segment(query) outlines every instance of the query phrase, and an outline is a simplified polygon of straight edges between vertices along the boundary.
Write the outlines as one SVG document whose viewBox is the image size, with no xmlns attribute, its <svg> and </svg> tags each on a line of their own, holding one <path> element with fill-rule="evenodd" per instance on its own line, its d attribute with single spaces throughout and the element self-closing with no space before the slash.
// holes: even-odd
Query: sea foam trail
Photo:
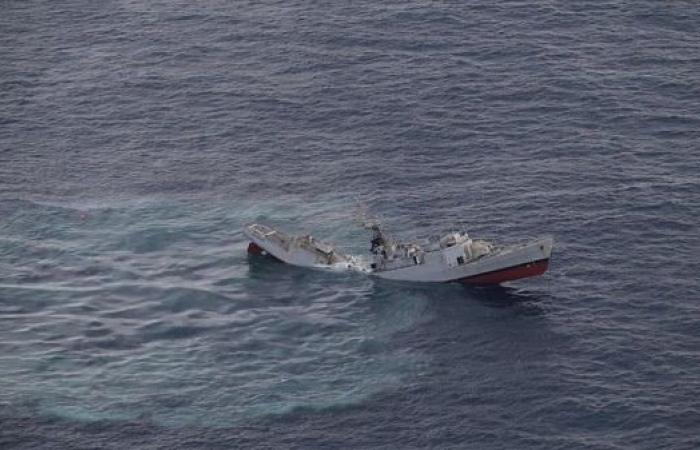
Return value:
<svg viewBox="0 0 700 450">
<path fill-rule="evenodd" d="M 76 208 L 90 212 L 84 221 L 67 214 L 54 215 L 55 205 L 39 205 L 22 213 L 7 229 L 10 245 L 33 246 L 26 238 L 35 232 L 31 225 L 51 215 L 56 231 L 41 229 L 57 251 L 46 257 L 41 267 L 32 268 L 36 275 L 0 285 L 0 310 L 10 327 L 4 331 L 6 350 L 0 375 L 12 380 L 0 396 L 3 401 L 22 398 L 35 405 L 35 414 L 79 422 L 134 420 L 145 417 L 154 423 L 172 427 L 200 424 L 223 427 L 255 417 L 301 410 L 320 410 L 358 403 L 408 374 L 415 357 L 396 357 L 386 352 L 388 328 L 376 327 L 375 318 L 396 313 L 398 302 L 378 315 L 367 315 L 376 288 L 368 278 L 340 276 L 337 272 L 366 273 L 367 263 L 355 256 L 347 263 L 310 271 L 246 256 L 244 235 L 237 232 L 252 213 L 224 204 L 202 207 L 187 201 L 154 201 L 125 202 L 104 207 Z M 397 330 L 421 318 L 403 312 Z M 307 366 L 325 367 L 322 376 L 303 373 Z M 219 394 L 199 381 L 203 376 L 215 380 Z M 32 253 L 16 254 L 22 264 L 32 266 Z M 63 376 L 71 376 L 71 382 L 61 382 Z"/>
<path fill-rule="evenodd" d="M 370 1 L 328 2 L 127 1 L 3 2 L 0 20 L 0 364 L 0 448 L 290 448 L 503 448 L 696 449 L 698 441 L 700 317 L 698 252 L 700 88 L 697 78 L 700 4 L 691 1 L 483 2 Z M 518 288 L 472 289 L 455 284 L 433 285 L 386 283 L 372 277 L 298 268 L 247 257 L 241 225 L 256 221 L 296 231 L 313 230 L 352 255 L 368 255 L 367 232 L 347 225 L 357 196 L 387 216 L 396 235 L 427 234 L 447 224 L 464 223 L 474 236 L 509 238 L 551 232 L 558 244 L 547 275 L 518 283 Z"/>
</svg>

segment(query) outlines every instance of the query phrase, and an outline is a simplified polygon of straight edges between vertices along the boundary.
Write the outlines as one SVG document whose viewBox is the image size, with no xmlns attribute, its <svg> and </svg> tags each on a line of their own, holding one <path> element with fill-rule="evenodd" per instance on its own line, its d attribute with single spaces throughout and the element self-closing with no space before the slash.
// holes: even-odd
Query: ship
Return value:
<svg viewBox="0 0 700 450">
<path fill-rule="evenodd" d="M 267 225 L 255 223 L 246 225 L 242 231 L 249 238 L 248 253 L 268 255 L 288 264 L 304 267 L 338 267 L 359 270 L 380 278 L 401 281 L 431 283 L 460 282 L 471 285 L 494 285 L 544 274 L 548 269 L 554 242 L 551 235 L 512 245 L 497 245 L 482 239 L 472 239 L 466 231 L 451 231 L 436 239 L 424 241 L 401 242 L 392 238 L 376 220 L 365 220 L 362 225 L 371 232 L 369 261 L 344 253 L 331 244 L 320 241 L 309 235 L 290 235 Z"/>
</svg>

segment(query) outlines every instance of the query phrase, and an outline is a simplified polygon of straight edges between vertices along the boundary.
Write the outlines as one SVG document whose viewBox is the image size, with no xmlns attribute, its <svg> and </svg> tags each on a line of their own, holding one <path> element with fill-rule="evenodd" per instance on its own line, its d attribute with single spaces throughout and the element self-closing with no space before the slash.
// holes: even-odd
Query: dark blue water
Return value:
<svg viewBox="0 0 700 450">
<path fill-rule="evenodd" d="M 271 448 L 700 449 L 700 32 L 700 7 L 692 1 L 393 2 L 3 1 L 0 31 L 0 448 Z M 383 282 L 360 274 L 305 270 L 246 257 L 242 223 L 260 221 L 331 240 L 353 253 L 366 252 L 368 236 L 352 222 L 357 197 L 381 214 L 398 236 L 411 237 L 463 223 L 474 236 L 506 240 L 549 233 L 557 237 L 551 271 L 543 277 L 489 290 Z"/>
</svg>

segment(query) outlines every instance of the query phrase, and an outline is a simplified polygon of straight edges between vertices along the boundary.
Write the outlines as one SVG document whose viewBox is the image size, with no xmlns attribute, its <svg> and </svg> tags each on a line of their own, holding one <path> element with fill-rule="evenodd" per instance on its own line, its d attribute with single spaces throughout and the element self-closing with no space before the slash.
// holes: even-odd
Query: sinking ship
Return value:
<svg viewBox="0 0 700 450">
<path fill-rule="evenodd" d="M 553 246 L 553 237 L 545 237 L 514 245 L 498 246 L 484 240 L 474 240 L 465 232 L 461 231 L 448 233 L 440 238 L 423 242 L 402 243 L 386 234 L 378 221 L 369 220 L 363 223 L 364 227 L 372 233 L 369 262 L 357 257 L 344 254 L 333 245 L 319 241 L 309 235 L 290 235 L 263 224 L 248 224 L 243 231 L 250 240 L 247 251 L 252 254 L 265 254 L 292 265 L 307 267 L 344 267 L 363 271 L 377 277 L 394 280 L 416 282 L 459 282 L 476 285 L 491 285 L 541 275 L 547 271 Z"/>
</svg>

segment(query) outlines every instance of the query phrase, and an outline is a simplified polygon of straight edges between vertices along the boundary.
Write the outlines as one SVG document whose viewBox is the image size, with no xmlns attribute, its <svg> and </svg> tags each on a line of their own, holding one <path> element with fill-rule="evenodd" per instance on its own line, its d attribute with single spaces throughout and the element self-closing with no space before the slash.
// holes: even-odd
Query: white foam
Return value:
<svg viewBox="0 0 700 450">
<path fill-rule="evenodd" d="M 368 261 L 361 257 L 357 256 L 348 256 L 349 260 L 347 261 L 337 263 L 330 265 L 318 265 L 317 267 L 328 269 L 335 271 L 346 271 L 366 273 L 370 273 L 371 269 Z"/>
</svg>

